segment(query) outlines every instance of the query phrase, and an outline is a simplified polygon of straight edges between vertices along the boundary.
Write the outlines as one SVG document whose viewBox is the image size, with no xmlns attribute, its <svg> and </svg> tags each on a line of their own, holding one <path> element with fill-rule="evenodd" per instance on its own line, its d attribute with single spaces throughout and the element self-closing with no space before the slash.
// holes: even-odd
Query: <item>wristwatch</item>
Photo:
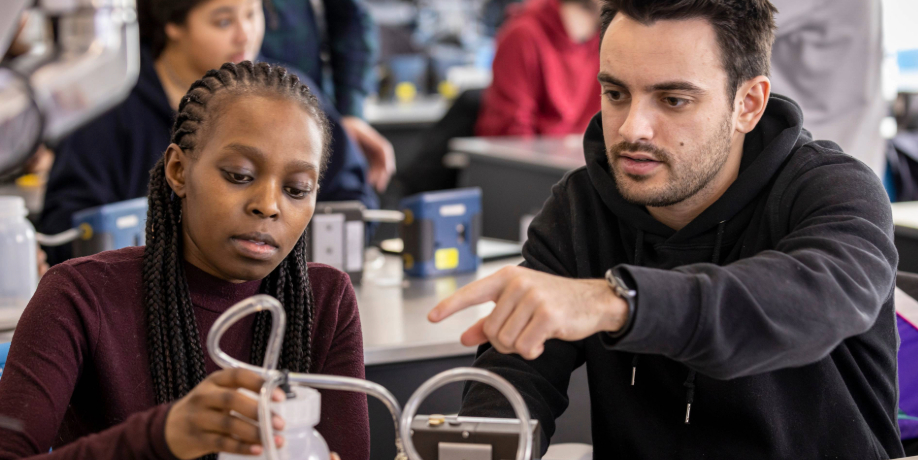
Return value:
<svg viewBox="0 0 918 460">
<path fill-rule="evenodd" d="M 628 306 L 628 316 L 624 325 L 617 331 L 608 331 L 612 338 L 617 338 L 623 336 L 630 330 L 633 321 L 637 299 L 637 291 L 631 288 L 625 281 L 623 276 L 617 268 L 611 268 L 605 272 L 605 279 L 613 293 L 625 300 Z"/>
</svg>

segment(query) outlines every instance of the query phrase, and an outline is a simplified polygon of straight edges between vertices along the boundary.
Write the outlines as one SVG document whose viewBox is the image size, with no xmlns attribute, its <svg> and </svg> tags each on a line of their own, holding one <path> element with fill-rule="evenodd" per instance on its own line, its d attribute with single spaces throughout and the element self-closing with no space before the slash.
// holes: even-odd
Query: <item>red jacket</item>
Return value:
<svg viewBox="0 0 918 460">
<path fill-rule="evenodd" d="M 493 82 L 485 93 L 476 126 L 476 135 L 483 136 L 534 135 L 560 135 L 584 132 L 590 120 L 600 109 L 601 91 L 597 78 L 599 67 L 599 34 L 584 43 L 576 43 L 568 35 L 561 20 L 559 0 L 530 0 L 517 15 L 508 20 L 499 33 L 493 68 Z"/>
</svg>

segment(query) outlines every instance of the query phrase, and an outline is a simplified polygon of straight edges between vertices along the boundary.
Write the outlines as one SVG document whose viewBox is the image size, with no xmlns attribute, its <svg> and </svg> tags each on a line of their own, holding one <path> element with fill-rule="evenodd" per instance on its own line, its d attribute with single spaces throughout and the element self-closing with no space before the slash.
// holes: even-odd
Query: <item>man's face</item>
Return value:
<svg viewBox="0 0 918 460">
<path fill-rule="evenodd" d="M 714 187 L 726 174 L 724 166 L 733 151 L 742 152 L 733 145 L 743 141 L 735 132 L 734 102 L 728 99 L 727 88 L 728 78 L 721 61 L 721 53 L 713 27 L 705 20 L 658 21 L 648 27 L 619 13 L 606 30 L 601 47 L 599 76 L 602 87 L 602 120 L 608 160 L 619 191 L 626 200 L 644 206 L 661 207 L 675 205 Z"/>
</svg>

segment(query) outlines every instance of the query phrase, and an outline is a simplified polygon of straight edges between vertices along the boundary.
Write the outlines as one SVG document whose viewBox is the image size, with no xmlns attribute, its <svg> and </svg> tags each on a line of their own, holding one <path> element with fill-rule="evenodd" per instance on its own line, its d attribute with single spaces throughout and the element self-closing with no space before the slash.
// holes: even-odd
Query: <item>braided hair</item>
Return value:
<svg viewBox="0 0 918 460">
<path fill-rule="evenodd" d="M 165 179 L 165 156 L 151 171 L 146 228 L 146 245 L 143 262 L 144 299 L 147 324 L 147 341 L 156 403 L 160 404 L 181 398 L 206 377 L 205 361 L 183 266 L 182 205 Z M 226 63 L 218 70 L 212 70 L 193 84 L 181 101 L 172 131 L 171 142 L 193 157 L 205 140 L 208 123 L 214 123 L 220 112 L 219 103 L 226 98 L 247 95 L 262 95 L 298 102 L 318 125 L 323 134 L 324 144 L 322 171 L 327 156 L 329 133 L 328 122 L 315 97 L 296 75 L 289 73 L 284 67 L 246 61 L 239 64 Z M 312 365 L 310 337 L 314 319 L 314 299 L 307 271 L 305 231 L 288 255 L 262 282 L 260 291 L 278 299 L 284 307 L 287 321 L 279 367 L 298 372 L 309 372 Z M 271 325 L 270 313 L 259 312 L 254 322 L 251 361 L 258 364 L 264 359 Z"/>
</svg>

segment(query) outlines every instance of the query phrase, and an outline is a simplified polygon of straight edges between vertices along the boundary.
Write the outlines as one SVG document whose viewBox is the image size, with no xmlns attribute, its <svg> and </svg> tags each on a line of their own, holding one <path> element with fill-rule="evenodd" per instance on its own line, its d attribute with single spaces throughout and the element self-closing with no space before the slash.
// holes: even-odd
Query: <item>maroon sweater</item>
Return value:
<svg viewBox="0 0 918 460">
<path fill-rule="evenodd" d="M 24 433 L 0 429 L 0 459 L 15 459 L 39 455 L 64 459 L 174 459 L 164 440 L 164 426 L 170 404 L 156 406 L 149 367 L 143 301 L 142 268 L 143 248 L 130 248 L 70 261 L 52 268 L 44 277 L 17 327 L 0 384 L 0 415 L 24 421 Z M 313 372 L 364 378 L 362 335 L 355 295 L 347 275 L 331 267 L 310 263 L 308 269 L 316 304 L 312 342 Z M 354 393 L 322 391 L 322 418 L 318 428 L 331 449 L 347 460 L 369 459 L 369 428 L 366 395 Z M 260 281 L 233 284 L 216 278 L 187 263 L 185 267 L 202 343 L 217 317 L 235 303 L 259 292 Z M 220 344 L 226 353 L 249 362 L 254 316 L 247 317 L 228 330 Z M 219 369 L 208 356 L 204 342 L 207 373 Z"/>
</svg>

